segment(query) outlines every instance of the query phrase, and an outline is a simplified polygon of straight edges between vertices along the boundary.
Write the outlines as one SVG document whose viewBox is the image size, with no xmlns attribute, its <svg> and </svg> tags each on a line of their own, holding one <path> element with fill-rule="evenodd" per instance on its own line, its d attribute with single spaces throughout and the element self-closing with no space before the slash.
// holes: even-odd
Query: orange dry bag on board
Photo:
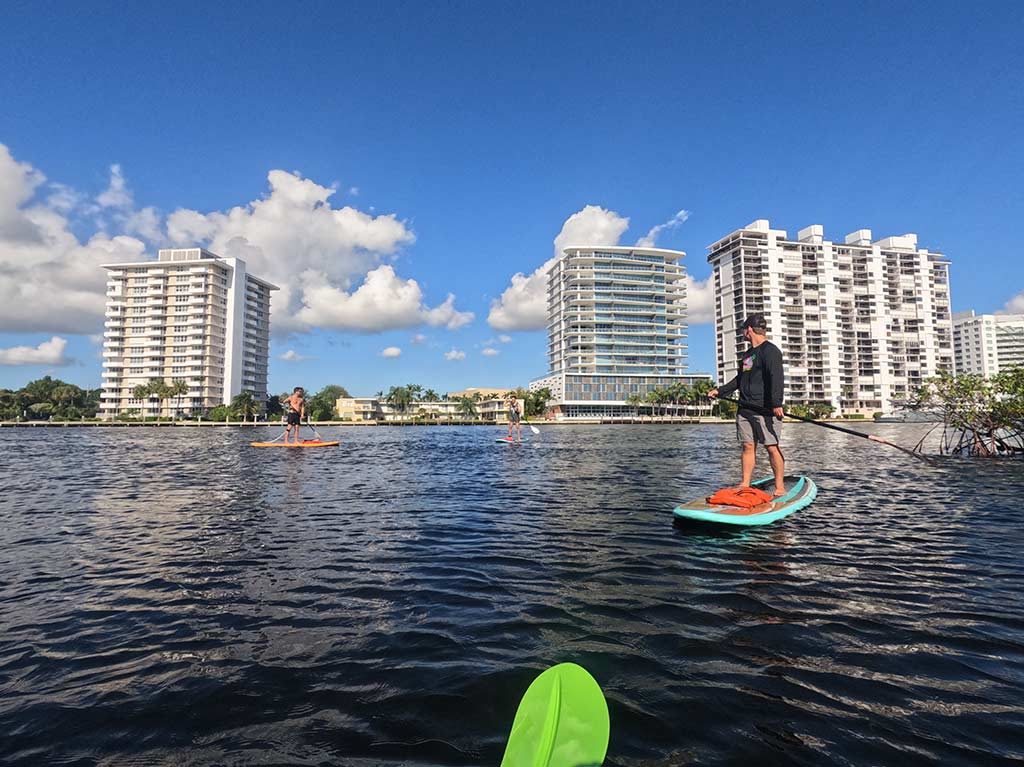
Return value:
<svg viewBox="0 0 1024 767">
<path fill-rule="evenodd" d="M 760 489 L 749 487 L 732 487 L 718 490 L 708 498 L 708 503 L 715 505 L 749 508 L 772 501 L 773 497 Z"/>
</svg>

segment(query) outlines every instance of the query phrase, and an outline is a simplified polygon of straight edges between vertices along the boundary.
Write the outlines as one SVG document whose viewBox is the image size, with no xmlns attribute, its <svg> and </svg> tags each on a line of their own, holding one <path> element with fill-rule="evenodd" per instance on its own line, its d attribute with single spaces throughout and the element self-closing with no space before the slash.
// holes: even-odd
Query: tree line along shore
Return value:
<svg viewBox="0 0 1024 767">
<path fill-rule="evenodd" d="M 979 457 L 1024 456 L 1024 367 L 1017 367 L 986 378 L 975 374 L 944 374 L 924 382 L 903 406 L 908 412 L 927 414 L 933 422 L 922 442 L 938 429 L 941 453 Z M 266 403 L 259 402 L 246 391 L 233 398 L 232 402 L 197 413 L 181 413 L 176 417 L 147 417 L 143 412 L 125 412 L 112 420 L 99 418 L 101 389 L 85 389 L 46 375 L 17 390 L 0 389 L 0 425 L 5 426 L 171 426 L 272 425 L 280 422 L 286 393 L 269 397 Z M 319 425 L 494 425 L 480 417 L 475 405 L 484 398 L 479 393 L 454 399 L 413 383 L 378 392 L 375 398 L 387 403 L 398 417 L 385 420 L 348 421 L 337 419 L 337 401 L 350 396 L 344 387 L 332 383 L 307 399 L 308 418 Z M 545 420 L 552 394 L 547 390 L 531 391 L 521 388 L 508 390 L 524 402 L 525 417 L 553 425 L 576 423 L 727 423 L 736 415 L 734 402 L 707 399 L 712 383 L 701 382 L 694 386 L 679 384 L 626 400 L 634 409 L 633 416 L 562 421 Z M 133 391 L 137 399 L 159 403 L 181 398 L 187 389 L 182 382 L 153 380 Z M 827 403 L 787 404 L 786 412 L 805 418 L 831 420 L 832 407 Z M 416 411 L 418 402 L 456 402 L 455 415 Z M 693 416 L 693 405 L 707 406 L 707 417 Z"/>
<path fill-rule="evenodd" d="M 188 389 L 186 382 L 154 380 L 134 387 L 133 397 L 163 409 L 164 403 L 170 404 L 176 413 L 173 417 L 148 415 L 140 408 L 127 409 L 112 420 L 121 423 L 202 422 L 231 423 L 276 422 L 284 412 L 284 401 L 291 392 L 270 396 L 264 404 L 247 391 L 236 395 L 230 403 L 204 409 L 197 413 L 183 411 L 180 404 Z M 45 375 L 17 390 L 0 389 L 0 421 L 12 423 L 75 422 L 110 423 L 108 419 L 99 419 L 101 388 L 87 389 Z M 448 423 L 456 421 L 470 423 L 480 420 L 477 405 L 486 398 L 480 393 L 453 398 L 416 383 L 378 391 L 374 398 L 385 403 L 404 420 Z M 634 419 L 659 419 L 696 420 L 684 410 L 697 406 L 708 407 L 708 415 L 728 419 L 735 415 L 733 403 L 709 400 L 706 393 L 713 388 L 713 383 L 701 381 L 693 387 L 680 383 L 627 398 L 626 403 L 634 408 Z M 347 423 L 337 417 L 336 401 L 351 396 L 344 386 L 332 384 L 307 397 L 307 415 L 311 421 L 319 423 Z M 524 403 L 524 416 L 529 418 L 543 419 L 553 396 L 547 388 L 533 391 L 519 387 L 507 390 Z M 419 403 L 443 402 L 455 402 L 457 418 L 417 412 Z M 791 406 L 792 413 L 808 417 L 828 417 L 833 409 L 825 403 Z"/>
</svg>

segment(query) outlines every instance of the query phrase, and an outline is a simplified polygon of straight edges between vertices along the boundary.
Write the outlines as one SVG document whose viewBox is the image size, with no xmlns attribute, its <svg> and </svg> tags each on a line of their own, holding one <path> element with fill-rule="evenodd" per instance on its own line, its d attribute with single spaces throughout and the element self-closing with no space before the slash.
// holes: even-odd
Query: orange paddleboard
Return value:
<svg viewBox="0 0 1024 767">
<path fill-rule="evenodd" d="M 326 447 L 337 446 L 341 443 L 337 441 L 303 440 L 297 443 L 287 442 L 254 442 L 250 443 L 252 447 L 263 448 L 303 448 Z"/>
</svg>

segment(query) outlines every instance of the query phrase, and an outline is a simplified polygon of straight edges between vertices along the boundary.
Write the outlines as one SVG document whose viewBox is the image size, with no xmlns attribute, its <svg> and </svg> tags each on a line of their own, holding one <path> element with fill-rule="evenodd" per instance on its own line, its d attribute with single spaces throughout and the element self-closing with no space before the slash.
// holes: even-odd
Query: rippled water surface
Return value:
<svg viewBox="0 0 1024 767">
<path fill-rule="evenodd" d="M 550 427 L 526 446 L 495 445 L 491 428 L 325 428 L 325 437 L 343 440 L 337 450 L 252 450 L 248 441 L 277 432 L 226 428 L 0 429 L 0 761 L 13 764 L 103 764 L 498 765 L 518 701 L 534 674 L 557 661 L 575 661 L 587 667 L 606 690 L 613 722 L 608 765 L 1009 763 L 1024 759 L 1024 465 L 948 461 L 932 470 L 882 446 L 809 426 L 793 425 L 785 433 L 791 469 L 812 475 L 821 489 L 815 504 L 774 525 L 735 533 L 676 528 L 670 514 L 675 503 L 736 480 L 737 456 L 731 427 Z M 912 444 L 918 426 L 863 427 Z"/>
</svg>

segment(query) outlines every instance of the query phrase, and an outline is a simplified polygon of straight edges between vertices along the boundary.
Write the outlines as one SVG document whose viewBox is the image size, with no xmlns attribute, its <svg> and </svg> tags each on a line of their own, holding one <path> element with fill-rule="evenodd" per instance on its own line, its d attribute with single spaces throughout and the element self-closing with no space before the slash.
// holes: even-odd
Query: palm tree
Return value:
<svg viewBox="0 0 1024 767">
<path fill-rule="evenodd" d="M 162 379 L 155 378 L 151 378 L 147 384 L 148 394 L 147 400 L 157 399 L 158 404 L 157 408 L 158 414 L 158 420 L 162 410 L 162 402 L 167 396 L 167 387 Z"/>
<path fill-rule="evenodd" d="M 180 379 L 173 382 L 170 387 L 170 395 L 176 397 L 176 415 L 180 416 L 181 407 L 180 405 L 181 397 L 185 395 L 189 392 L 189 384 L 185 381 Z"/>
<path fill-rule="evenodd" d="M 250 417 L 254 417 L 258 410 L 258 406 L 252 393 L 247 391 L 244 391 L 232 398 L 230 409 L 236 417 L 246 420 Z"/>
<path fill-rule="evenodd" d="M 150 397 L 150 386 L 147 384 L 139 384 L 132 389 L 133 397 L 142 401 L 143 401 L 143 406 L 141 409 L 144 423 L 146 419 L 145 401 Z"/>
<path fill-rule="evenodd" d="M 419 400 L 424 389 L 421 385 L 415 384 L 407 384 L 405 388 L 409 391 L 410 396 L 410 400 Z"/>
<path fill-rule="evenodd" d="M 673 402 L 677 406 L 675 415 L 679 416 L 679 405 L 687 405 L 691 402 L 693 395 L 692 390 L 689 386 L 682 382 L 676 382 L 670 387 L 670 391 Z"/>
<path fill-rule="evenodd" d="M 431 389 L 427 389 L 423 394 L 423 401 L 434 403 L 435 402 L 439 402 L 441 398 L 435 390 Z"/>
<path fill-rule="evenodd" d="M 468 419 L 477 417 L 477 410 L 475 404 L 474 399 L 466 396 L 464 396 L 459 399 L 459 403 L 457 407 L 457 412 Z"/>
<path fill-rule="evenodd" d="M 412 400 L 412 395 L 407 387 L 391 387 L 385 399 L 391 405 L 397 410 L 403 414 L 405 414 Z"/>
<path fill-rule="evenodd" d="M 699 407 L 708 401 L 708 393 L 714 386 L 712 382 L 708 380 L 702 379 L 695 382 L 691 389 L 694 402 Z"/>
<path fill-rule="evenodd" d="M 625 399 L 626 404 L 632 406 L 634 409 L 633 417 L 639 417 L 639 406 L 644 403 L 644 399 L 641 395 L 633 393 L 628 395 Z"/>
<path fill-rule="evenodd" d="M 646 393 L 643 400 L 652 407 L 652 417 L 656 411 L 656 407 L 661 401 L 661 389 L 652 389 Z"/>
</svg>

